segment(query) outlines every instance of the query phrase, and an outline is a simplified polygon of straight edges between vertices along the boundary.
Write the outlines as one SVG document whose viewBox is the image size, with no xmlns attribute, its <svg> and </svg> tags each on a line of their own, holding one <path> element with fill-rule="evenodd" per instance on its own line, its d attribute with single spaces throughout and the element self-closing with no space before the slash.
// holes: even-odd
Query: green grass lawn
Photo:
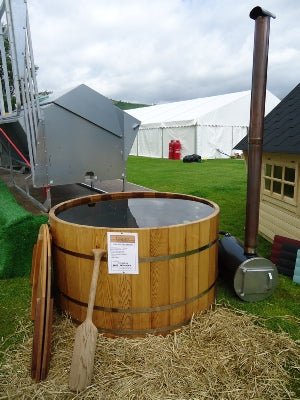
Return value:
<svg viewBox="0 0 300 400">
<path fill-rule="evenodd" d="M 244 232 L 246 201 L 246 190 L 247 172 L 244 160 L 229 159 L 209 160 L 199 163 L 185 163 L 179 161 L 164 159 L 153 159 L 142 157 L 129 157 L 127 171 L 128 181 L 160 191 L 177 192 L 206 198 L 218 204 L 220 208 L 220 229 L 228 232 L 244 241 Z M 280 276 L 278 286 L 274 294 L 269 298 L 263 301 L 255 303 L 247 303 L 240 300 L 235 294 L 230 286 L 220 280 L 218 287 L 217 301 L 256 315 L 260 316 L 265 326 L 277 332 L 282 331 L 287 333 L 295 340 L 300 339 L 300 286 L 284 276 Z M 270 258 L 271 244 L 259 235 L 258 240 L 258 252 L 261 257 Z"/>
<path fill-rule="evenodd" d="M 221 160 L 208 160 L 201 163 L 184 163 L 180 161 L 161 159 L 153 159 L 141 157 L 129 157 L 127 167 L 127 181 L 156 190 L 189 194 L 206 198 L 218 204 L 220 208 L 220 230 L 224 230 L 243 240 L 244 236 L 246 193 L 246 169 L 244 161 L 227 159 Z M 262 324 L 277 332 L 285 332 L 295 340 L 300 340 L 300 326 L 299 322 L 300 308 L 300 286 L 294 283 L 288 278 L 281 276 L 276 291 L 270 298 L 258 303 L 247 303 L 238 299 L 230 287 L 219 280 L 217 302 L 228 305 L 259 316 Z M 22 341 L 22 333 L 20 327 L 20 321 L 29 321 L 29 312 L 31 297 L 31 290 L 28 277 L 0 280 L 0 353 L 8 346 Z M 259 255 L 269 258 L 272 244 L 259 237 L 258 250 Z M 30 261 L 26 259 L 26 270 L 30 271 Z M 11 336 L 17 330 L 19 334 Z"/>
<path fill-rule="evenodd" d="M 142 157 L 129 157 L 127 168 L 127 177 L 128 181 L 156 190 L 176 193 L 177 192 L 202 197 L 210 200 L 218 204 L 220 208 L 220 229 L 228 232 L 244 241 L 245 206 L 246 204 L 246 183 L 247 175 L 245 161 L 238 159 L 230 159 L 208 160 L 201 163 L 185 163 L 179 161 L 164 159 L 154 159 Z M 260 255 L 266 257 L 270 257 L 271 244 L 260 237 L 258 247 Z"/>
<path fill-rule="evenodd" d="M 22 277 L 18 278 L 13 278 L 0 280 L 0 361 L 1 359 L 1 352 L 11 345 L 18 344 L 22 342 L 24 334 L 22 327 L 27 325 L 30 320 L 30 313 L 29 315 L 31 296 L 31 288 L 28 277 Z"/>
</svg>

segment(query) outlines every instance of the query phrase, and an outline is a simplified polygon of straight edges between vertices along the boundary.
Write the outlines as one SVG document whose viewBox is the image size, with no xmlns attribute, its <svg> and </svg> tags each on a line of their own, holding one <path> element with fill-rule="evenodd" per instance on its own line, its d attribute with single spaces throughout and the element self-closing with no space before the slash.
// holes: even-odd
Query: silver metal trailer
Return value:
<svg viewBox="0 0 300 400">
<path fill-rule="evenodd" d="M 48 196 L 42 208 L 49 210 L 50 206 L 50 186 L 84 182 L 91 184 L 96 180 L 126 179 L 126 162 L 139 127 L 140 122 L 115 106 L 112 101 L 85 85 L 80 85 L 63 93 L 39 98 L 36 77 L 36 68 L 34 62 L 26 0 L 3 0 L 0 7 L 0 46 L 2 73 L 0 84 L 0 166 L 5 167 L 9 166 L 12 171 L 16 165 L 30 169 L 33 187 L 44 187 Z M 25 193 L 30 197 L 28 188 Z"/>
</svg>

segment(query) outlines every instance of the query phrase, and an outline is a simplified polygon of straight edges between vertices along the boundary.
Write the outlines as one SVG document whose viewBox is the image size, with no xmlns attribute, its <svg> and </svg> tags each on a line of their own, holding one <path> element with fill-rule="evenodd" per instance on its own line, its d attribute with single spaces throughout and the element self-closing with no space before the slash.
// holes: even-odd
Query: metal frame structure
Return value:
<svg viewBox="0 0 300 400">
<path fill-rule="evenodd" d="M 126 179 L 126 162 L 140 123 L 141 122 L 114 106 L 113 102 L 87 86 L 82 85 L 60 94 L 39 99 L 28 14 L 26 0 L 2 0 L 0 7 L 0 47 L 2 70 L 0 81 L 0 165 L 1 167 L 1 149 L 6 152 L 6 159 L 10 160 L 8 164 L 13 173 L 13 165 L 30 168 L 31 175 L 25 183 L 26 190 L 14 185 L 20 190 L 36 202 L 29 192 L 28 180 L 31 179 L 33 187 L 43 187 L 47 195 L 44 204 L 37 203 L 46 211 L 51 207 L 50 186 L 82 182 L 87 179 L 93 183 L 95 180 Z"/>
<path fill-rule="evenodd" d="M 21 119 L 22 124 L 27 137 L 30 162 L 31 166 L 35 164 L 36 151 L 37 145 L 37 135 L 41 118 L 41 114 L 38 97 L 38 93 L 30 30 L 29 24 L 28 13 L 26 1 L 14 0 L 4 0 L 1 5 L 0 10 L 1 26 L 0 43 L 0 48 L 4 80 L 5 86 L 1 87 L 0 100 L 1 122 L 3 123 Z M 10 59 L 13 84 L 12 89 L 9 80 L 9 70 L 8 61 Z M 15 96 L 15 106 L 13 105 L 12 94 Z M 5 41 L 9 47 L 5 50 Z M 6 99 L 7 107 L 4 104 L 4 98 Z"/>
<path fill-rule="evenodd" d="M 9 145 L 8 157 L 12 183 L 21 191 L 29 197 L 43 209 L 46 210 L 50 207 L 50 192 L 48 189 L 45 203 L 41 204 L 30 195 L 28 180 L 34 179 L 37 149 L 37 139 L 39 128 L 42 122 L 41 113 L 38 96 L 38 92 L 29 22 L 27 4 L 25 0 L 3 0 L 0 7 L 0 47 L 2 70 L 2 79 L 0 79 L 0 124 L 3 128 L 0 132 L 3 147 L 6 140 Z M 25 190 L 15 184 L 13 176 L 14 168 L 17 164 L 23 172 L 25 166 L 30 167 L 31 175 L 25 179 Z M 12 127 L 6 135 L 6 127 Z M 15 157 L 11 153 L 15 153 Z"/>
</svg>

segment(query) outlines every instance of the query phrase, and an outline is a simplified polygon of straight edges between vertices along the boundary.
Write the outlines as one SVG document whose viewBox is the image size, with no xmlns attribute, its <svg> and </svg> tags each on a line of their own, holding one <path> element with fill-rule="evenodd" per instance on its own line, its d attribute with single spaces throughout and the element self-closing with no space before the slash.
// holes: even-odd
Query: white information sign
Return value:
<svg viewBox="0 0 300 400">
<path fill-rule="evenodd" d="M 138 237 L 137 233 L 117 232 L 107 232 L 108 254 L 108 274 L 139 274 L 138 257 Z"/>
</svg>

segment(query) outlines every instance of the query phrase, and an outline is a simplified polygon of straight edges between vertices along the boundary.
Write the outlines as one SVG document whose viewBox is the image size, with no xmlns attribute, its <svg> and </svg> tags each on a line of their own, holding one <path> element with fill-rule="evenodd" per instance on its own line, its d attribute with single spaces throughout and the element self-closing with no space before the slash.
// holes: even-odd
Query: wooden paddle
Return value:
<svg viewBox="0 0 300 400">
<path fill-rule="evenodd" d="M 98 331 L 95 325 L 93 324 L 92 319 L 94 305 L 98 279 L 100 262 L 103 254 L 107 251 L 99 249 L 93 249 L 94 257 L 94 265 L 90 289 L 87 314 L 85 320 L 77 329 L 75 339 L 72 361 L 69 382 L 70 390 L 79 391 L 87 387 L 91 382 L 94 364 L 94 356 L 95 354 Z"/>
</svg>

